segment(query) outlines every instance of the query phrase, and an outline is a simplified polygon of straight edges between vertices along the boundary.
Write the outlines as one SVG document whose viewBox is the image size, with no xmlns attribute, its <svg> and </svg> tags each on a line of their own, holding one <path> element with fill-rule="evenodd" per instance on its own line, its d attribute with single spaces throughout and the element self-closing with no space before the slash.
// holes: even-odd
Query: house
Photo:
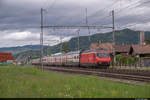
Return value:
<svg viewBox="0 0 150 100">
<path fill-rule="evenodd" d="M 150 43 L 149 45 L 143 44 L 145 45 L 137 45 L 133 44 L 135 45 L 116 45 L 114 46 L 115 52 L 115 54 L 121 54 L 125 56 L 131 55 L 132 56 L 136 56 L 139 57 L 137 56 L 142 57 L 150 57 Z M 98 48 L 103 48 L 109 51 L 111 51 L 112 54 L 113 50 L 113 43 L 104 43 L 100 42 L 98 43 L 92 43 L 90 46 L 90 50 L 92 50 Z"/>
<path fill-rule="evenodd" d="M 113 43 L 104 43 L 101 42 L 97 43 L 92 43 L 90 46 L 90 50 L 92 50 L 98 48 L 103 48 L 111 52 L 112 54 L 113 48 Z"/>
<path fill-rule="evenodd" d="M 116 54 L 121 54 L 123 56 L 132 56 L 133 50 L 132 46 L 130 45 L 115 45 L 115 54 L 118 55 Z"/>
<path fill-rule="evenodd" d="M 115 54 L 120 54 L 124 56 L 128 56 L 132 55 L 133 49 L 131 45 L 115 45 L 114 47 L 115 51 Z M 90 47 L 91 50 L 98 48 L 103 48 L 111 52 L 112 55 L 113 51 L 113 43 L 104 43 L 100 42 L 98 43 L 92 43 Z"/>
<path fill-rule="evenodd" d="M 139 45 L 116 45 L 114 46 L 115 50 L 115 53 L 116 55 L 121 54 L 123 56 L 129 56 L 127 57 L 131 56 L 135 56 L 139 58 L 143 58 L 140 60 L 140 66 L 142 66 L 149 67 L 150 65 L 150 43 L 149 45 L 143 44 Z M 103 48 L 108 50 L 111 51 L 111 55 L 113 52 L 113 43 L 104 43 L 98 42 L 100 43 L 92 43 L 90 47 L 91 51 L 93 49 L 99 48 Z"/>
<path fill-rule="evenodd" d="M 3 64 L 13 64 L 14 63 L 14 59 L 11 53 L 0 53 L 0 63 Z"/>
<path fill-rule="evenodd" d="M 150 45 L 132 45 L 133 51 L 132 55 L 134 56 L 141 57 L 150 57 Z"/>
<path fill-rule="evenodd" d="M 141 66 L 150 67 L 150 45 L 132 45 L 133 51 L 132 55 L 143 59 L 140 60 Z"/>
</svg>

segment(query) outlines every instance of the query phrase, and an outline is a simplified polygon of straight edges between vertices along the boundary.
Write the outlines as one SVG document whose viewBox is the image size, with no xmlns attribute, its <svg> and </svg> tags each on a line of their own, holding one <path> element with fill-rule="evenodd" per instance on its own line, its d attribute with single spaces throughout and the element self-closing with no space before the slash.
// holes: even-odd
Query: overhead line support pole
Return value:
<svg viewBox="0 0 150 100">
<path fill-rule="evenodd" d="M 86 9 L 86 25 L 88 26 L 88 20 L 87 11 L 87 7 Z M 90 40 L 90 29 L 88 28 L 89 38 L 89 42 Z"/>
<path fill-rule="evenodd" d="M 78 51 L 80 51 L 80 40 L 79 37 L 80 39 L 79 34 L 80 29 L 76 32 L 78 32 Z"/>
<path fill-rule="evenodd" d="M 42 69 L 43 72 L 43 60 L 42 62 L 43 54 L 43 8 L 41 8 L 41 27 L 40 40 L 40 62 Z"/>
<path fill-rule="evenodd" d="M 115 52 L 115 30 L 114 17 L 114 10 L 112 10 L 112 25 L 113 25 L 112 29 L 113 35 L 112 33 L 113 37 L 113 50 L 114 62 L 114 67 L 116 63 Z"/>
</svg>

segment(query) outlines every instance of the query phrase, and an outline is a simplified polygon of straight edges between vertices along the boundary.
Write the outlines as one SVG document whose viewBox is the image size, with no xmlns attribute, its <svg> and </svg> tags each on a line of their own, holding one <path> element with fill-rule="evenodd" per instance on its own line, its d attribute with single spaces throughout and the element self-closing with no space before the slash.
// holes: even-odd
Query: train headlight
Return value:
<svg viewBox="0 0 150 100">
<path fill-rule="evenodd" d="M 102 64 L 102 62 L 99 62 L 99 64 Z"/>
</svg>

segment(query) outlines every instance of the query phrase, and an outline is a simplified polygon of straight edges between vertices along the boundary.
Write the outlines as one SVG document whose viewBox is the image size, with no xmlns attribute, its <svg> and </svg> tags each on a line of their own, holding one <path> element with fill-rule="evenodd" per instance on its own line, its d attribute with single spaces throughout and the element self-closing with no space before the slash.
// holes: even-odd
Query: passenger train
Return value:
<svg viewBox="0 0 150 100">
<path fill-rule="evenodd" d="M 100 49 L 90 50 L 89 50 L 81 52 L 79 51 L 69 52 L 65 54 L 60 54 L 47 57 L 43 57 L 42 60 L 44 66 L 72 66 L 77 67 L 75 66 L 84 67 L 93 67 L 106 68 L 110 65 L 111 61 L 110 52 L 106 50 L 101 48 L 102 49 L 98 48 Z M 40 65 L 40 59 L 34 59 L 33 61 L 32 59 L 32 64 L 35 65 Z"/>
</svg>

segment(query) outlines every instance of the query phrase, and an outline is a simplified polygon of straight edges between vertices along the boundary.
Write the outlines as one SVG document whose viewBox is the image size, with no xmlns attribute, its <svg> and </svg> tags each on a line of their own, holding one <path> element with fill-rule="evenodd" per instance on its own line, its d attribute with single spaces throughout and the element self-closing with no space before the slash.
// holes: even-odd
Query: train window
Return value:
<svg viewBox="0 0 150 100">
<path fill-rule="evenodd" d="M 100 57 L 109 57 L 110 56 L 109 53 L 96 53 L 95 56 Z"/>
</svg>

